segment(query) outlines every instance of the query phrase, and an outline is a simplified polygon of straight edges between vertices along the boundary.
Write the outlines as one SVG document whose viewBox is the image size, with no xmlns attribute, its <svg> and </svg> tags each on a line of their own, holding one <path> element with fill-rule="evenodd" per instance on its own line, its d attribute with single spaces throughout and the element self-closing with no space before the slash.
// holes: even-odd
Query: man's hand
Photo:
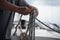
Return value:
<svg viewBox="0 0 60 40">
<path fill-rule="evenodd" d="M 27 15 L 31 13 L 33 10 L 34 8 L 36 12 L 36 17 L 38 15 L 38 11 L 37 8 L 36 8 L 32 6 L 27 6 L 29 7 L 20 7 L 19 9 L 19 13 L 24 14 L 22 15 Z"/>
<path fill-rule="evenodd" d="M 35 6 L 34 8 L 36 13 L 36 16 L 38 16 L 38 10 Z"/>
<path fill-rule="evenodd" d="M 27 15 L 32 12 L 33 8 L 34 7 L 20 7 L 18 12 L 24 15 Z"/>
</svg>

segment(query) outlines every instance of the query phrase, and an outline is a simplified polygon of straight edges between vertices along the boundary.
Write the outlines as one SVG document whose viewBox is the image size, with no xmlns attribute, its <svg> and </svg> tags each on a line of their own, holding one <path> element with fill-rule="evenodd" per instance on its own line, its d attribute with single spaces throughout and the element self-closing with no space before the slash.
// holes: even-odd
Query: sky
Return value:
<svg viewBox="0 0 60 40">
<path fill-rule="evenodd" d="M 48 22 L 53 23 L 60 24 L 60 18 L 59 20 L 60 16 L 60 0 L 26 0 L 27 2 L 28 3 L 33 6 L 34 6 L 38 9 L 39 15 L 37 17 L 38 19 L 44 22 Z M 27 21 L 29 19 L 29 16 L 27 16 L 29 15 L 25 16 L 24 15 L 22 19 L 26 19 Z M 17 20 L 19 19 L 16 19 L 17 17 L 14 19 Z M 16 14 L 17 15 L 18 17 L 18 14 Z M 26 18 L 27 17 L 28 17 L 28 19 Z"/>
</svg>

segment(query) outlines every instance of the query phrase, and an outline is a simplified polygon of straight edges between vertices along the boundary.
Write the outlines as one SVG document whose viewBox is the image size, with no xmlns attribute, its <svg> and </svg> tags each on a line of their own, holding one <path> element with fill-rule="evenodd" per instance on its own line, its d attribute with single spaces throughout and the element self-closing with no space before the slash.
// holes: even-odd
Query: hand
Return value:
<svg viewBox="0 0 60 40">
<path fill-rule="evenodd" d="M 19 13 L 23 14 L 24 15 L 28 15 L 31 11 L 32 13 L 33 8 L 31 7 L 20 7 L 19 9 Z"/>
<path fill-rule="evenodd" d="M 36 15 L 37 16 L 38 16 L 38 12 L 37 8 L 32 6 L 27 6 L 29 7 L 19 7 L 19 13 L 24 14 L 22 15 L 27 15 L 31 13 L 33 10 L 34 9 L 35 9 Z"/>
<path fill-rule="evenodd" d="M 33 7 L 36 13 L 36 16 L 38 16 L 38 9 L 36 7 L 32 6 L 30 7 Z"/>
</svg>

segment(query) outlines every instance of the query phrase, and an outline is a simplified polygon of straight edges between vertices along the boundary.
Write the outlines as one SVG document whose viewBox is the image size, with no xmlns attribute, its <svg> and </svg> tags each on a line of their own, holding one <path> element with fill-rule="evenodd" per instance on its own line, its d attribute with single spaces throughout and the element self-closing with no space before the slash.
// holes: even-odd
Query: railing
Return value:
<svg viewBox="0 0 60 40">
<path fill-rule="evenodd" d="M 29 26 L 29 40 L 35 40 L 35 17 L 36 17 L 35 13 L 36 15 L 35 10 L 33 10 L 33 11 L 30 15 L 29 24 L 28 28 Z"/>
<path fill-rule="evenodd" d="M 36 17 L 35 19 L 45 26 L 52 30 L 52 31 L 56 32 L 60 34 L 60 31 L 54 29 L 50 27 L 38 19 Z"/>
</svg>

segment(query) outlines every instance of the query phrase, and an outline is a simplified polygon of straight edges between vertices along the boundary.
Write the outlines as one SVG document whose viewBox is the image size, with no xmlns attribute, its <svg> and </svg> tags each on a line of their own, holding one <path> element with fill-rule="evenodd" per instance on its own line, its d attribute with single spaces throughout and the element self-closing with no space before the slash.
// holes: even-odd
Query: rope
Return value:
<svg viewBox="0 0 60 40">
<path fill-rule="evenodd" d="M 21 14 L 20 19 L 18 23 L 15 28 L 15 31 L 13 35 L 14 37 L 16 35 L 17 27 L 20 26 L 20 31 L 22 32 L 21 28 L 22 30 L 21 25 L 21 19 L 23 15 L 22 16 Z"/>
<path fill-rule="evenodd" d="M 59 33 L 60 35 L 60 32 L 56 30 L 53 29 L 47 25 L 42 22 L 36 18 L 35 19 L 45 26 L 54 31 L 55 32 Z"/>
</svg>

